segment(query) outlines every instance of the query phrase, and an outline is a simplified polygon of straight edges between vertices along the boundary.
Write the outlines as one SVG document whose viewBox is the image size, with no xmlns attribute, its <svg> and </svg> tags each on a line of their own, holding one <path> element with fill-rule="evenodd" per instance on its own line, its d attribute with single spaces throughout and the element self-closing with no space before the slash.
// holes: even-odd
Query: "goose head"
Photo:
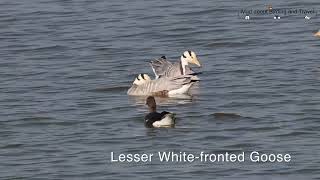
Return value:
<svg viewBox="0 0 320 180">
<path fill-rule="evenodd" d="M 143 84 L 149 81 L 151 81 L 151 78 L 146 74 L 139 74 L 135 79 L 133 83 L 133 84 L 138 85 L 138 86 Z"/>
<path fill-rule="evenodd" d="M 188 63 L 197 65 L 197 66 L 201 67 L 201 65 L 195 53 L 195 52 L 188 50 L 189 51 L 185 51 L 181 56 L 181 62 L 186 65 L 188 64 Z"/>
</svg>

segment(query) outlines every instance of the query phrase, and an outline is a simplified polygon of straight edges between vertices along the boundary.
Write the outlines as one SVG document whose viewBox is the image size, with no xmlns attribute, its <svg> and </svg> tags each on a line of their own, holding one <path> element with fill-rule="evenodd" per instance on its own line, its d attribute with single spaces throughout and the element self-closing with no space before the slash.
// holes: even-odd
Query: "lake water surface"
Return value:
<svg viewBox="0 0 320 180">
<path fill-rule="evenodd" d="M 320 179 L 320 147 L 319 142 L 320 98 L 319 39 L 311 34 L 319 29 L 319 16 L 312 15 L 311 20 L 306 20 L 302 14 L 282 15 L 281 20 L 274 20 L 272 15 L 252 16 L 248 22 L 238 13 L 243 9 L 266 9 L 266 2 L 280 8 L 320 8 L 320 2 L 315 0 L 302 3 L 296 0 L 286 4 L 275 1 L 264 2 L 253 0 L 241 3 L 228 0 L 207 2 L 203 1 L 136 1 L 96 0 L 90 1 L 58 0 L 11 1 L 5 0 L 0 3 L 0 178 L 7 179 L 198 179 Z M 138 73 L 153 74 L 147 62 L 163 55 L 176 62 L 182 52 L 190 49 L 195 51 L 203 67 L 193 69 L 204 73 L 199 76 L 202 81 L 194 86 L 192 99 L 157 99 L 160 111 L 165 110 L 177 113 L 176 129 L 146 129 L 143 124 L 143 118 L 147 111 L 143 98 L 129 97 L 125 93 Z M 265 153 L 288 153 L 293 157 L 289 163 L 255 163 L 248 161 L 241 163 L 205 163 L 197 161 L 192 163 L 163 163 L 156 160 L 149 163 L 110 163 L 110 153 L 155 153 L 159 151 L 220 153 L 229 152 L 235 153 L 257 151 Z"/>
</svg>

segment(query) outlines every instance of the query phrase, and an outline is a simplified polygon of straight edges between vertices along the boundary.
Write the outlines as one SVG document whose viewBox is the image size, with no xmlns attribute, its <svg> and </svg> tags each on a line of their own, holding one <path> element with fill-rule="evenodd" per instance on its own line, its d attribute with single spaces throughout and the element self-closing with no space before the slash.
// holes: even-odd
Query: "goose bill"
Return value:
<svg viewBox="0 0 320 180">
<path fill-rule="evenodd" d="M 194 58 L 192 62 L 196 65 L 200 67 L 201 67 L 201 65 L 198 59 L 196 58 Z"/>
</svg>

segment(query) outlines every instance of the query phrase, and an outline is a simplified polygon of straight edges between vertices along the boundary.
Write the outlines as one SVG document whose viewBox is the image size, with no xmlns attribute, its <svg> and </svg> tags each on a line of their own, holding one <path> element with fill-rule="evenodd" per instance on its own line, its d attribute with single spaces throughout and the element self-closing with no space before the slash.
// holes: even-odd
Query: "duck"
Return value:
<svg viewBox="0 0 320 180">
<path fill-rule="evenodd" d="M 189 63 L 194 64 L 200 67 L 201 67 L 200 61 L 198 59 L 194 51 L 188 50 L 183 53 L 180 58 L 180 61 L 175 63 L 171 63 L 171 62 L 167 60 L 165 56 L 162 56 L 161 58 L 154 60 L 149 63 L 157 79 L 163 76 L 168 77 L 175 77 L 183 75 L 195 73 L 194 72 L 189 66 Z M 198 76 L 194 76 L 193 79 L 195 80 L 199 80 Z"/>
<path fill-rule="evenodd" d="M 139 74 L 135 79 L 132 85 L 128 90 L 127 93 L 128 95 L 139 96 L 151 96 L 149 95 L 168 97 L 174 97 L 177 95 L 183 94 L 187 94 L 194 83 L 200 81 L 198 80 L 191 79 L 198 73 L 194 73 L 194 74 L 183 75 L 176 77 L 162 77 L 158 79 L 155 79 L 151 80 L 150 76 L 146 74 Z"/>
<path fill-rule="evenodd" d="M 173 127 L 175 126 L 175 114 L 165 111 L 158 113 L 157 110 L 155 98 L 153 96 L 149 96 L 146 100 L 146 105 L 148 106 L 149 112 L 145 117 L 144 120 L 145 127 L 150 128 Z"/>
</svg>

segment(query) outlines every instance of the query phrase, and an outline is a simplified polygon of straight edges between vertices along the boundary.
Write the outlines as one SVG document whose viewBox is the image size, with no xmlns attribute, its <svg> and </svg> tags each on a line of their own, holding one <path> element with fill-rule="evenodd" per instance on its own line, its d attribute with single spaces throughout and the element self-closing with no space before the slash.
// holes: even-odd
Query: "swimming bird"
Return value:
<svg viewBox="0 0 320 180">
<path fill-rule="evenodd" d="M 319 37 L 320 37 L 320 30 L 315 33 L 314 32 L 314 36 Z"/>
<path fill-rule="evenodd" d="M 191 79 L 197 74 L 195 73 L 193 74 L 183 75 L 176 77 L 169 78 L 167 77 L 162 77 L 158 79 L 151 80 L 149 76 L 146 74 L 139 74 L 128 91 L 127 92 L 128 95 L 143 96 L 155 95 L 156 96 L 174 97 L 175 95 L 184 94 L 188 93 L 189 90 L 192 85 L 199 80 L 195 80 Z M 146 78 L 141 78 L 141 77 L 145 77 Z"/>
<path fill-rule="evenodd" d="M 174 63 L 174 64 L 167 60 L 165 56 L 162 56 L 161 58 L 151 61 L 150 64 L 154 73 L 156 77 L 156 79 L 163 76 L 168 77 L 175 77 L 188 74 L 192 74 L 194 73 L 188 65 L 190 64 L 188 63 L 194 64 L 200 67 L 201 67 L 201 65 L 195 53 L 195 52 L 188 50 L 190 51 L 186 51 L 181 55 L 180 60 L 180 62 L 178 62 Z M 195 75 L 194 80 L 200 80 Z"/>
<path fill-rule="evenodd" d="M 146 100 L 146 105 L 148 106 L 149 110 L 149 115 L 148 113 L 145 117 L 145 126 L 149 128 L 158 127 L 156 128 L 163 127 L 174 127 L 175 123 L 175 115 L 172 113 L 171 113 L 164 111 L 160 113 L 159 114 L 156 110 L 156 102 L 153 96 L 149 96 Z"/>
</svg>

